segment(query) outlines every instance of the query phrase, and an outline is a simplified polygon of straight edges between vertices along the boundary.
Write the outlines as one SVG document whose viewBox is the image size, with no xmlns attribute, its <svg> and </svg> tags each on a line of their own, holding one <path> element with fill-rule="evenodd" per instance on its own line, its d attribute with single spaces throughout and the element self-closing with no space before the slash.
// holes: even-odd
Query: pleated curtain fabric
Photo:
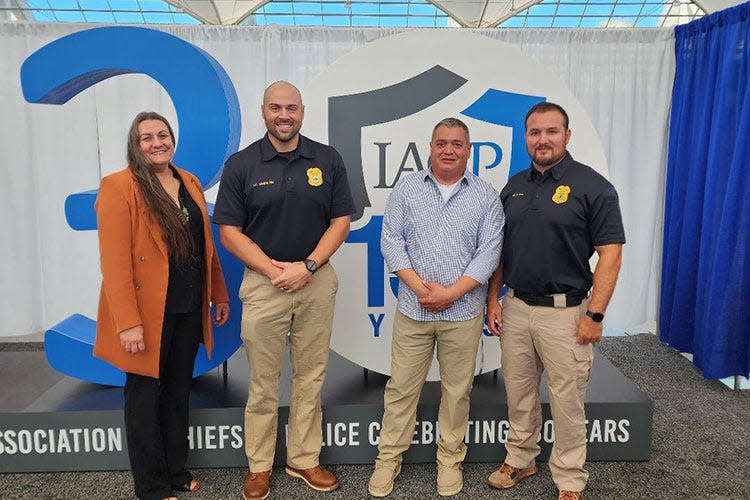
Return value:
<svg viewBox="0 0 750 500">
<path fill-rule="evenodd" d="M 750 3 L 746 3 L 676 28 L 676 73 L 673 91 L 666 189 L 660 321 L 660 339 L 680 351 L 693 353 L 693 362 L 709 380 L 750 373 L 750 174 L 750 90 L 748 86 L 750 74 Z"/>
<path fill-rule="evenodd" d="M 171 120 L 179 138 L 186 124 L 179 122 L 172 99 L 156 81 L 142 74 L 123 75 L 103 81 L 61 106 L 26 103 L 20 85 L 20 68 L 27 57 L 42 46 L 67 35 L 93 27 L 87 24 L 53 23 L 0 23 L 0 132 L 0 229 L 0 282 L 8 285 L 0 288 L 0 339 L 44 330 L 76 312 L 95 318 L 100 280 L 96 234 L 92 231 L 73 231 L 65 220 L 64 205 L 67 195 L 97 188 L 102 177 L 124 167 L 125 138 L 130 121 L 141 110 L 157 110 Z M 634 29 L 491 29 L 466 31 L 512 45 L 557 75 L 581 104 L 597 132 L 608 162 L 609 178 L 619 193 L 627 240 L 620 277 L 605 320 L 607 329 L 637 333 L 656 330 L 659 289 L 669 114 L 674 73 L 674 32 L 672 28 Z M 396 28 L 349 28 L 261 26 L 159 26 L 157 27 L 206 51 L 226 70 L 237 92 L 241 114 L 241 147 L 247 146 L 266 130 L 260 111 L 264 86 L 278 79 L 290 80 L 301 88 L 308 106 L 302 133 L 326 142 L 327 137 L 314 135 L 314 122 L 324 120 L 307 88 L 340 58 L 368 44 L 404 31 Z M 501 51 L 496 58 L 475 63 L 496 72 L 506 71 Z M 572 152 L 583 138 L 580 120 L 573 123 Z M 476 81 L 476 97 L 480 96 L 491 82 Z M 413 69 L 414 76 L 434 64 L 428 60 Z M 216 187 L 205 193 L 209 204 L 215 200 Z M 368 75 L 361 75 L 363 89 L 370 89 Z M 181 64 L 162 54 L 163 64 Z M 432 126 L 425 124 L 414 134 L 422 134 Z M 360 272 L 360 268 L 340 269 L 342 273 Z M 421 151 L 428 147 L 426 140 L 418 143 Z M 208 120 L 200 121 L 201 127 L 212 127 Z M 498 141 L 498 136 L 475 139 Z M 375 148 L 373 144 L 362 143 L 362 148 Z"/>
</svg>

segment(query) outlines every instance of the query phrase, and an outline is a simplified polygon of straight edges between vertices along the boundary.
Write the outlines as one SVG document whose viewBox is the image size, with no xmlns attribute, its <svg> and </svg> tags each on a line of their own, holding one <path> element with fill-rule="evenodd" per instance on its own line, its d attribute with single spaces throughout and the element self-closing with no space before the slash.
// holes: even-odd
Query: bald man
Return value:
<svg viewBox="0 0 750 500">
<path fill-rule="evenodd" d="M 332 491 L 338 487 L 338 480 L 318 463 L 323 434 L 320 393 L 327 366 L 335 297 L 338 281 L 329 259 L 344 241 L 349 231 L 351 215 L 355 210 L 342 157 L 332 147 L 313 141 L 299 134 L 305 113 L 300 91 L 289 82 L 279 81 L 266 88 L 261 110 L 267 129 L 265 136 L 228 159 L 223 171 L 213 219 L 220 227 L 221 243 L 246 266 L 239 294 L 243 307 L 241 334 L 251 370 L 249 393 L 245 413 L 245 449 L 250 469 L 242 488 L 244 500 L 264 499 L 270 494 L 270 477 L 277 437 L 279 383 L 286 343 L 289 338 L 292 375 L 287 441 L 287 475 L 304 480 L 315 491 Z"/>
</svg>

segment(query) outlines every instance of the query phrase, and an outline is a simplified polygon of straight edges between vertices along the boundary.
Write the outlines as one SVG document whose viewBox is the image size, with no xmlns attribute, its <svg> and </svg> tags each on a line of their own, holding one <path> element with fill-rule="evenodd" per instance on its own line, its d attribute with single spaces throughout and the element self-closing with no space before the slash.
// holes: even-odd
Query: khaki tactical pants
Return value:
<svg viewBox="0 0 750 500">
<path fill-rule="evenodd" d="M 549 463 L 554 482 L 560 490 L 583 491 L 589 475 L 584 468 L 586 457 L 586 437 L 584 400 L 592 362 L 593 353 L 591 344 L 579 345 L 576 341 L 579 321 L 586 311 L 588 300 L 584 300 L 579 306 L 558 308 L 554 307 L 531 306 L 514 296 L 511 289 L 503 300 L 503 325 L 501 339 L 501 358 L 508 403 L 510 429 L 506 445 L 507 455 L 505 462 L 514 467 L 525 468 L 531 465 L 541 450 L 537 442 L 542 426 L 542 419 L 539 388 L 542 371 L 546 369 L 555 437 Z"/>
<path fill-rule="evenodd" d="M 289 335 L 292 374 L 287 443 L 287 464 L 293 468 L 305 469 L 317 466 L 322 442 L 322 418 L 320 395 L 328 359 L 335 297 L 338 281 L 333 267 L 329 264 L 320 267 L 308 285 L 296 292 L 289 294 L 272 286 L 268 277 L 246 268 L 239 294 L 243 303 L 242 336 L 251 372 L 248 400 L 245 410 L 245 449 L 251 473 L 270 470 L 273 464 L 277 437 L 279 383 L 286 343 Z"/>
</svg>

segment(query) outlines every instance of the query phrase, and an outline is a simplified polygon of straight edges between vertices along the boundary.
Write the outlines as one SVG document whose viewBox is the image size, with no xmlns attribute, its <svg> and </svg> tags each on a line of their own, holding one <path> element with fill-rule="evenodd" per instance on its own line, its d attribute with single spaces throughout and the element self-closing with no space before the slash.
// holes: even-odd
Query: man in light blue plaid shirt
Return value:
<svg viewBox="0 0 750 500">
<path fill-rule="evenodd" d="M 455 118 L 445 118 L 434 127 L 430 147 L 430 169 L 405 176 L 396 186 L 388 199 L 383 222 L 381 249 L 388 267 L 399 279 L 398 307 L 393 328 L 391 377 L 385 389 L 384 402 L 385 409 L 380 433 L 379 454 L 368 487 L 371 496 L 384 497 L 392 492 L 394 479 L 400 472 L 403 452 L 408 449 L 414 431 L 417 403 L 431 363 L 436 343 L 441 379 L 441 400 L 438 420 L 440 431 L 437 455 L 437 492 L 443 496 L 456 495 L 463 487 L 462 464 L 467 449 L 463 441 L 468 422 L 469 396 L 472 386 L 479 341 L 482 333 L 487 281 L 498 265 L 502 245 L 504 214 L 498 194 L 492 186 L 466 170 L 471 147 L 467 125 Z"/>
</svg>

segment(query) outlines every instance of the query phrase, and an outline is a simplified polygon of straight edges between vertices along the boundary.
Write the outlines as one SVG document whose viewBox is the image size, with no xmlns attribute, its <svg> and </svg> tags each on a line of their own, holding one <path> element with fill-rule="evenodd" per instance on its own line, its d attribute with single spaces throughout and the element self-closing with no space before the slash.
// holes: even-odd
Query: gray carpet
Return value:
<svg viewBox="0 0 750 500">
<path fill-rule="evenodd" d="M 591 478 L 586 493 L 586 499 L 727 499 L 750 500 L 750 391 L 731 391 L 718 382 L 704 380 L 687 359 L 659 342 L 657 337 L 648 334 L 625 337 L 605 338 L 601 345 L 602 354 L 654 400 L 654 418 L 652 458 L 649 462 L 604 462 L 587 464 Z M 131 477 L 128 472 L 94 472 L 85 473 L 0 474 L 0 499 L 132 499 Z M 556 499 L 556 491 L 546 464 L 541 464 L 540 474 L 507 491 L 494 491 L 486 485 L 486 478 L 497 464 L 467 464 L 465 468 L 465 488 L 455 499 Z M 371 466 L 332 466 L 340 481 L 342 487 L 336 492 L 323 494 L 312 492 L 299 481 L 285 476 L 283 469 L 273 469 L 271 499 L 368 499 L 366 485 Z M 245 473 L 244 469 L 207 469 L 194 471 L 204 484 L 197 494 L 181 494 L 180 499 L 238 499 Z M 390 498 L 414 500 L 438 498 L 434 490 L 435 470 L 433 465 L 406 465 Z M 498 450 L 498 457 L 505 454 Z"/>
</svg>

